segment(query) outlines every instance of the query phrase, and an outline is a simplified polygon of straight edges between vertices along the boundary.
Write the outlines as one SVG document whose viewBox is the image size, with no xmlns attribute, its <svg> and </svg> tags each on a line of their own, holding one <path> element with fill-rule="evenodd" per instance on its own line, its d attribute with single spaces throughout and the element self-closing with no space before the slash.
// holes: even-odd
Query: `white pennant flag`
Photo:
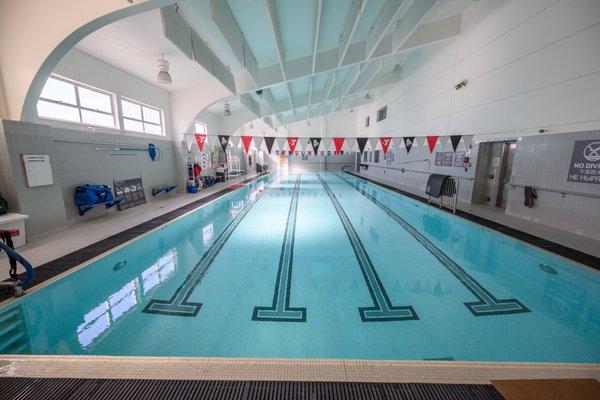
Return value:
<svg viewBox="0 0 600 400">
<path fill-rule="evenodd" d="M 184 134 L 184 138 L 186 145 L 188 153 L 190 153 L 193 145 L 196 141 L 194 135 L 190 134 Z"/>
<path fill-rule="evenodd" d="M 405 147 L 405 143 L 403 137 L 394 137 L 393 140 L 394 143 L 397 148 L 403 148 Z"/>
<path fill-rule="evenodd" d="M 233 149 L 237 149 L 240 143 L 241 137 L 239 136 L 231 136 L 230 139 L 230 143 L 233 148 Z"/>
<path fill-rule="evenodd" d="M 373 151 L 377 150 L 377 147 L 380 141 L 379 142 L 379 138 L 369 138 L 368 142 L 370 146 L 371 151 Z"/>
<path fill-rule="evenodd" d="M 253 136 L 253 141 L 254 145 L 258 151 L 263 151 L 266 150 L 266 146 L 264 150 L 263 150 L 264 138 L 265 137 L 259 136 L 255 136 L 254 138 Z"/>
<path fill-rule="evenodd" d="M 471 147 L 472 141 L 474 135 L 463 135 L 462 138 L 463 142 L 464 141 L 466 148 L 467 149 L 469 149 Z"/>
<path fill-rule="evenodd" d="M 350 151 L 354 151 L 358 152 L 359 151 L 358 142 L 356 138 L 347 138 L 345 141 L 349 150 Z"/>
<path fill-rule="evenodd" d="M 275 144 L 276 144 L 279 151 L 282 151 L 286 149 L 287 147 L 287 138 L 283 137 L 277 137 L 275 140 Z"/>
</svg>

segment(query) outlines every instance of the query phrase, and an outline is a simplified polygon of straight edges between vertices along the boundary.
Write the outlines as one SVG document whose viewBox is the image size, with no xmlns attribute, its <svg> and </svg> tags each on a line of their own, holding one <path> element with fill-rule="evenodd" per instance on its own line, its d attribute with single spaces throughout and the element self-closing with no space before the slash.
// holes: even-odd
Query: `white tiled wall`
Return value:
<svg viewBox="0 0 600 400">
<path fill-rule="evenodd" d="M 106 210 L 102 206 L 89 211 L 83 218 L 78 215 L 73 199 L 75 186 L 87 183 L 112 185 L 113 180 L 129 178 L 142 177 L 147 200 L 151 200 L 151 187 L 162 184 L 177 183 L 174 141 L 159 137 L 150 139 L 99 133 L 92 134 L 76 130 L 72 130 L 45 125 L 3 120 L 4 135 L 0 139 L 6 141 L 6 147 L 0 152 L 2 175 L 0 191 L 8 190 L 12 210 L 21 212 L 30 216 L 26 223 L 29 237 L 34 238 L 51 231 L 65 227 L 69 222 L 96 217 L 108 212 L 115 212 L 115 209 Z M 54 184 L 50 186 L 27 188 L 20 155 L 25 153 L 34 154 L 49 154 L 54 177 Z M 95 150 L 102 147 L 145 147 L 151 142 L 159 147 L 163 155 L 163 160 L 152 163 L 146 151 L 121 151 Z M 6 168 L 6 158 L 10 161 L 11 171 Z"/>
<path fill-rule="evenodd" d="M 514 184 L 542 187 L 586 194 L 600 195 L 600 184 L 568 182 L 567 178 L 574 142 L 580 140 L 600 139 L 600 131 L 524 137 L 517 145 L 511 180 Z M 585 197 L 551 192 L 539 190 L 534 207 L 528 208 L 523 205 L 524 197 L 522 188 L 515 188 L 510 191 L 505 213 L 525 219 L 600 240 L 600 198 Z"/>
</svg>

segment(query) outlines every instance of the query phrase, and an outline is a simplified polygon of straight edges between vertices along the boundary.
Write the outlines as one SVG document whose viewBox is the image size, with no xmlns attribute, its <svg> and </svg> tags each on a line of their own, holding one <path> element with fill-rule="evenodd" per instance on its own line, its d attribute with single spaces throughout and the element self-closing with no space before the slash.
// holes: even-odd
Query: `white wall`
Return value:
<svg viewBox="0 0 600 400">
<path fill-rule="evenodd" d="M 54 71 L 57 74 L 74 80 L 83 83 L 136 100 L 143 103 L 162 109 L 164 114 L 166 136 L 172 136 L 171 110 L 170 97 L 168 92 L 84 52 L 74 48 L 61 60 Z M 104 130 L 100 128 L 96 130 Z"/>
<path fill-rule="evenodd" d="M 600 24 L 600 0 L 487 0 L 472 3 L 463 14 L 461 36 L 417 51 L 403 57 L 401 82 L 376 93 L 374 103 L 358 108 L 357 136 L 413 136 L 457 134 L 531 134 L 542 128 L 555 132 L 586 130 L 600 127 Z M 388 118 L 380 123 L 375 122 L 376 109 L 388 104 Z M 455 91 L 453 85 L 466 78 L 470 81 L 465 88 Z M 371 128 L 364 128 L 364 117 L 371 115 Z"/>
</svg>

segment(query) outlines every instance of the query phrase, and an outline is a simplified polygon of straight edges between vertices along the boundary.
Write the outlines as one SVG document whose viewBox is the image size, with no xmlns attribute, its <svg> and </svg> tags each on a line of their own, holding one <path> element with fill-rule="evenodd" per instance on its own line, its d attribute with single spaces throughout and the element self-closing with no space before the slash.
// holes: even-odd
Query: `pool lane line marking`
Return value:
<svg viewBox="0 0 600 400">
<path fill-rule="evenodd" d="M 252 319 L 254 321 L 295 322 L 306 322 L 306 307 L 297 308 L 289 306 L 292 279 L 292 271 L 297 214 L 301 175 L 297 175 L 288 214 L 282 246 L 280 254 L 276 283 L 273 298 L 272 306 L 258 306 L 254 307 Z"/>
<path fill-rule="evenodd" d="M 359 307 L 359 313 L 363 322 L 374 322 L 408 320 L 418 320 L 419 318 L 412 306 L 394 306 L 391 302 L 376 270 L 362 242 L 344 210 L 338 201 L 335 195 L 320 174 L 316 174 L 319 179 L 331 201 L 338 215 L 353 249 L 356 258 L 371 296 L 374 306 L 370 307 Z"/>
<path fill-rule="evenodd" d="M 270 181 L 254 198 L 249 200 L 238 214 L 234 218 L 230 220 L 226 226 L 188 275 L 169 300 L 164 300 L 152 299 L 141 312 L 145 313 L 189 317 L 195 317 L 200 310 L 202 303 L 189 302 L 188 300 L 194 291 L 196 287 L 202 280 L 211 265 L 233 232 L 248 213 L 253 206 L 267 190 L 273 181 Z"/>
<path fill-rule="evenodd" d="M 530 310 L 519 301 L 513 298 L 509 299 L 498 299 L 493 295 L 463 269 L 425 236 L 379 200 L 354 183 L 342 176 L 336 173 L 337 177 L 345 182 L 370 200 L 385 212 L 419 242 L 424 247 L 470 291 L 479 301 L 475 302 L 464 302 L 465 306 L 476 316 L 511 314 L 530 312 Z"/>
</svg>

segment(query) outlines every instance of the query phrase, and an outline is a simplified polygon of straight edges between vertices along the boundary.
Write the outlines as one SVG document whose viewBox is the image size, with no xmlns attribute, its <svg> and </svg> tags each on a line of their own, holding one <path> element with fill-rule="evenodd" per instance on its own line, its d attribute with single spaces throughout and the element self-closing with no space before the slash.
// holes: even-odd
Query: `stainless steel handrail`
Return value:
<svg viewBox="0 0 600 400">
<path fill-rule="evenodd" d="M 583 197 L 594 198 L 600 198 L 600 195 L 596 194 L 578 192 L 558 189 L 535 186 L 531 185 L 518 184 L 512 183 L 508 184 L 513 188 L 525 187 L 527 186 L 539 191 L 543 191 L 557 193 L 564 195 L 562 196 L 570 195 Z"/>
<path fill-rule="evenodd" d="M 423 171 L 421 170 L 415 170 L 403 168 L 397 168 L 386 166 L 375 165 L 367 164 L 360 164 L 362 165 L 366 165 L 370 168 L 373 167 L 378 168 L 382 168 L 387 169 L 396 170 L 404 172 L 409 172 L 425 174 L 430 175 L 436 172 Z M 474 179 L 475 178 L 462 176 L 457 176 L 451 175 L 454 177 L 460 179 L 473 181 Z"/>
</svg>

